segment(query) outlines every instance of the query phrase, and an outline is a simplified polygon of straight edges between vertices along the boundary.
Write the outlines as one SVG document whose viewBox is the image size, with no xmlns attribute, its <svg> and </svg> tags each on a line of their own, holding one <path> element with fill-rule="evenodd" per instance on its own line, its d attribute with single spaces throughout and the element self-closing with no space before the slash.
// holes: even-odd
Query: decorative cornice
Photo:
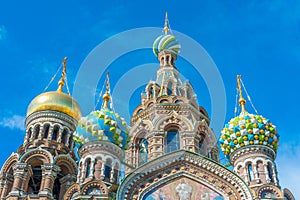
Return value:
<svg viewBox="0 0 300 200">
<path fill-rule="evenodd" d="M 89 154 L 94 151 L 95 152 L 100 151 L 104 151 L 112 154 L 119 158 L 121 161 L 124 157 L 125 153 L 121 148 L 114 144 L 108 141 L 92 141 L 94 142 L 89 142 L 80 147 L 78 151 L 80 157 L 83 158 L 81 157 L 85 154 Z"/>
<path fill-rule="evenodd" d="M 234 164 L 236 160 L 243 156 L 248 156 L 258 154 L 262 154 L 267 156 L 273 160 L 274 161 L 276 157 L 276 155 L 275 151 L 270 148 L 266 146 L 258 145 L 250 145 L 241 148 L 237 150 L 230 155 L 230 161 L 233 165 Z"/>
<path fill-rule="evenodd" d="M 39 122 L 43 122 L 47 121 L 52 122 L 50 121 L 57 122 L 58 122 L 67 126 L 73 129 L 77 126 L 77 121 L 73 118 L 63 113 L 55 111 L 39 111 L 28 116 L 26 119 L 25 123 L 26 127 L 32 123 L 32 122 L 36 123 Z"/>
</svg>

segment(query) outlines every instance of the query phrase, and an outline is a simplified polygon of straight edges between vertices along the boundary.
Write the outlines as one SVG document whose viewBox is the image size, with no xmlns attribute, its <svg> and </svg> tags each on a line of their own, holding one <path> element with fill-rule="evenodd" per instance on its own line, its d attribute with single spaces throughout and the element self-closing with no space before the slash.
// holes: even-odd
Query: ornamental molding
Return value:
<svg viewBox="0 0 300 200">
<path fill-rule="evenodd" d="M 273 185 L 269 185 L 271 184 L 267 185 L 264 185 L 257 189 L 257 193 L 256 194 L 258 198 L 264 198 L 262 197 L 263 193 L 263 192 L 268 191 L 269 191 L 273 192 L 276 196 L 276 198 L 284 198 L 284 196 L 281 190 L 277 187 Z"/>
<path fill-rule="evenodd" d="M 125 153 L 121 148 L 114 144 L 108 141 L 92 141 L 94 142 L 89 142 L 80 147 L 78 151 L 79 157 L 81 158 L 85 155 L 89 154 L 94 151 L 96 152 L 99 151 L 107 152 L 115 156 L 121 160 L 124 158 L 125 154 Z"/>
<path fill-rule="evenodd" d="M 188 103 L 179 104 L 173 103 L 171 102 L 164 105 L 155 101 L 153 106 L 152 104 L 151 107 L 146 107 L 147 104 L 138 106 L 135 110 L 133 115 L 131 119 L 132 124 L 135 124 L 139 119 L 139 118 L 152 120 L 156 115 L 168 114 L 170 110 L 174 110 L 178 112 L 179 115 L 187 115 L 191 113 L 193 115 L 200 119 L 204 119 L 208 123 L 210 122 L 209 118 L 203 114 L 196 108 Z M 162 96 L 159 100 L 172 98 L 171 97 L 167 96 L 166 96 Z M 178 100 L 178 96 L 174 96 L 172 101 L 174 101 Z M 137 112 L 142 109 L 142 112 Z M 152 99 L 148 100 L 152 102 Z"/>
<path fill-rule="evenodd" d="M 50 111 L 40 111 L 33 113 L 27 117 L 25 123 L 26 127 L 33 123 L 49 121 L 47 122 L 57 122 L 69 126 L 67 127 L 72 127 L 74 130 L 77 125 L 77 121 L 73 118 L 69 116 L 66 114 L 60 112 L 54 111 L 48 110 Z"/>
<path fill-rule="evenodd" d="M 272 161 L 274 161 L 276 157 L 276 154 L 274 150 L 266 146 L 258 145 L 249 145 L 236 150 L 230 156 L 230 161 L 233 165 L 238 159 L 242 158 L 252 156 L 256 154 L 261 154 L 265 155 L 270 158 L 271 158 Z"/>
<path fill-rule="evenodd" d="M 17 153 L 12 153 L 10 156 L 5 162 L 1 169 L 1 173 L 3 173 L 8 171 L 10 167 L 12 167 L 13 164 L 18 162 L 19 158 L 19 154 Z"/>
<path fill-rule="evenodd" d="M 152 160 L 144 165 L 136 169 L 129 174 L 120 185 L 117 196 L 117 200 L 134 199 L 139 199 L 147 193 L 147 188 L 154 188 L 163 183 L 176 178 L 176 174 L 183 174 L 192 177 L 199 182 L 206 185 L 214 190 L 223 191 L 221 193 L 227 197 L 231 196 L 237 199 L 252 199 L 251 191 L 243 180 L 239 176 L 215 162 L 207 158 L 191 152 L 183 150 L 180 150 L 172 153 L 167 154 Z"/>
<path fill-rule="evenodd" d="M 23 154 L 19 160 L 20 163 L 28 163 L 28 162 L 30 158 L 34 157 L 35 160 L 38 156 L 45 158 L 43 159 L 46 159 L 42 162 L 44 163 L 53 163 L 54 161 L 52 154 L 48 151 L 39 147 L 34 149 L 28 150 L 24 155 Z"/>
<path fill-rule="evenodd" d="M 70 174 L 77 174 L 77 164 L 74 159 L 69 155 L 71 154 L 65 154 L 67 155 L 61 154 L 59 155 L 57 155 L 54 159 L 54 163 L 59 166 L 62 163 L 66 163 L 68 166 Z"/>
<path fill-rule="evenodd" d="M 87 182 L 83 187 L 82 185 L 81 194 L 85 195 L 89 195 L 87 193 L 90 188 L 95 188 L 100 189 L 103 195 L 108 194 L 108 190 L 106 185 L 102 182 L 98 180 L 94 181 Z"/>
</svg>

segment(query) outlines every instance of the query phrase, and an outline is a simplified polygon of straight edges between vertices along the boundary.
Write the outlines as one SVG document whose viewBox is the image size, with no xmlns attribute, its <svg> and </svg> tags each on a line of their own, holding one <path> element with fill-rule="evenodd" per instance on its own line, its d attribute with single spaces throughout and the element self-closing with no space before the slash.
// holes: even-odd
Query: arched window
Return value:
<svg viewBox="0 0 300 200">
<path fill-rule="evenodd" d="M 38 139 L 38 137 L 40 130 L 40 125 L 38 125 L 34 127 L 34 133 L 33 131 L 34 137 L 34 139 Z"/>
<path fill-rule="evenodd" d="M 29 180 L 28 187 L 28 194 L 37 194 L 39 193 L 42 179 L 42 172 L 41 165 L 37 165 L 37 166 L 32 167 L 32 174 Z"/>
<path fill-rule="evenodd" d="M 203 146 L 203 140 L 199 140 L 198 145 L 199 150 L 199 154 L 203 155 L 204 153 L 202 146 Z"/>
<path fill-rule="evenodd" d="M 105 177 L 107 180 L 108 182 L 110 179 L 111 171 L 112 169 L 110 165 L 106 164 L 105 167 Z"/>
<path fill-rule="evenodd" d="M 27 142 L 29 142 L 32 135 L 32 128 L 30 127 L 27 134 Z"/>
<path fill-rule="evenodd" d="M 62 143 L 65 144 L 67 139 L 68 131 L 67 129 L 64 129 L 62 135 Z"/>
<path fill-rule="evenodd" d="M 88 161 L 87 159 L 86 166 L 86 172 L 85 177 L 88 177 L 90 173 L 91 163 L 90 158 Z"/>
<path fill-rule="evenodd" d="M 172 82 L 170 81 L 167 86 L 167 95 L 172 95 Z"/>
<path fill-rule="evenodd" d="M 175 151 L 180 149 L 180 144 L 179 135 L 177 130 L 171 130 L 167 132 L 166 144 L 167 146 L 166 152 L 168 153 L 169 152 Z"/>
<path fill-rule="evenodd" d="M 268 163 L 267 167 L 268 173 L 269 179 L 270 177 L 270 182 L 273 183 L 274 181 L 273 176 L 273 172 L 271 163 Z"/>
<path fill-rule="evenodd" d="M 249 163 L 247 167 L 248 171 L 249 181 L 253 181 L 254 180 L 254 176 L 251 162 L 250 165 Z"/>
<path fill-rule="evenodd" d="M 52 135 L 52 140 L 56 140 L 57 138 L 58 133 L 59 131 L 59 127 L 58 126 L 54 126 L 53 132 Z"/>
<path fill-rule="evenodd" d="M 47 123 L 44 127 L 44 138 L 47 138 L 49 133 L 50 125 L 48 124 Z"/>
<path fill-rule="evenodd" d="M 146 139 L 142 139 L 139 144 L 139 156 L 138 161 L 140 166 L 141 165 L 147 162 L 148 158 L 148 140 Z"/>
</svg>

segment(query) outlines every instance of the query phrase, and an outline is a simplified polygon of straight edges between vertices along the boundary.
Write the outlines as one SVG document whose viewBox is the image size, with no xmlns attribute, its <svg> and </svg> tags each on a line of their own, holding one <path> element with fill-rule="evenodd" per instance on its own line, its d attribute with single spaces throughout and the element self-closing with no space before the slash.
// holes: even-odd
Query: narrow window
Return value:
<svg viewBox="0 0 300 200">
<path fill-rule="evenodd" d="M 179 150 L 180 146 L 179 135 L 177 130 L 171 130 L 167 132 L 167 153 L 170 152 L 174 151 Z"/>
<path fill-rule="evenodd" d="M 139 160 L 139 165 L 141 165 L 147 162 L 148 158 L 148 143 L 147 139 L 142 139 L 139 144 L 139 157 L 138 162 Z"/>
<path fill-rule="evenodd" d="M 253 181 L 254 180 L 254 176 L 252 166 L 252 164 L 248 164 L 248 168 L 247 166 L 248 170 L 249 181 Z"/>
<path fill-rule="evenodd" d="M 269 179 L 270 177 L 270 182 L 273 183 L 274 182 L 273 177 L 273 172 L 272 167 L 270 163 L 268 163 L 267 167 L 268 173 Z"/>
</svg>

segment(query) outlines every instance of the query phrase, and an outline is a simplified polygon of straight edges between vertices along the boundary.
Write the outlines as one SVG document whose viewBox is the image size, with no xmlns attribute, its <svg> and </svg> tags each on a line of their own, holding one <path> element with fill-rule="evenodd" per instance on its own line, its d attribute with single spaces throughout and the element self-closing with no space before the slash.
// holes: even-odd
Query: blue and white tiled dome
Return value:
<svg viewBox="0 0 300 200">
<path fill-rule="evenodd" d="M 115 144 L 123 149 L 127 149 L 130 141 L 129 130 L 126 123 L 122 117 L 114 112 L 108 108 L 103 108 L 100 110 L 94 111 L 85 117 L 82 117 L 79 121 L 73 139 L 79 146 L 89 142 L 96 141 L 108 141 Z"/>
</svg>

